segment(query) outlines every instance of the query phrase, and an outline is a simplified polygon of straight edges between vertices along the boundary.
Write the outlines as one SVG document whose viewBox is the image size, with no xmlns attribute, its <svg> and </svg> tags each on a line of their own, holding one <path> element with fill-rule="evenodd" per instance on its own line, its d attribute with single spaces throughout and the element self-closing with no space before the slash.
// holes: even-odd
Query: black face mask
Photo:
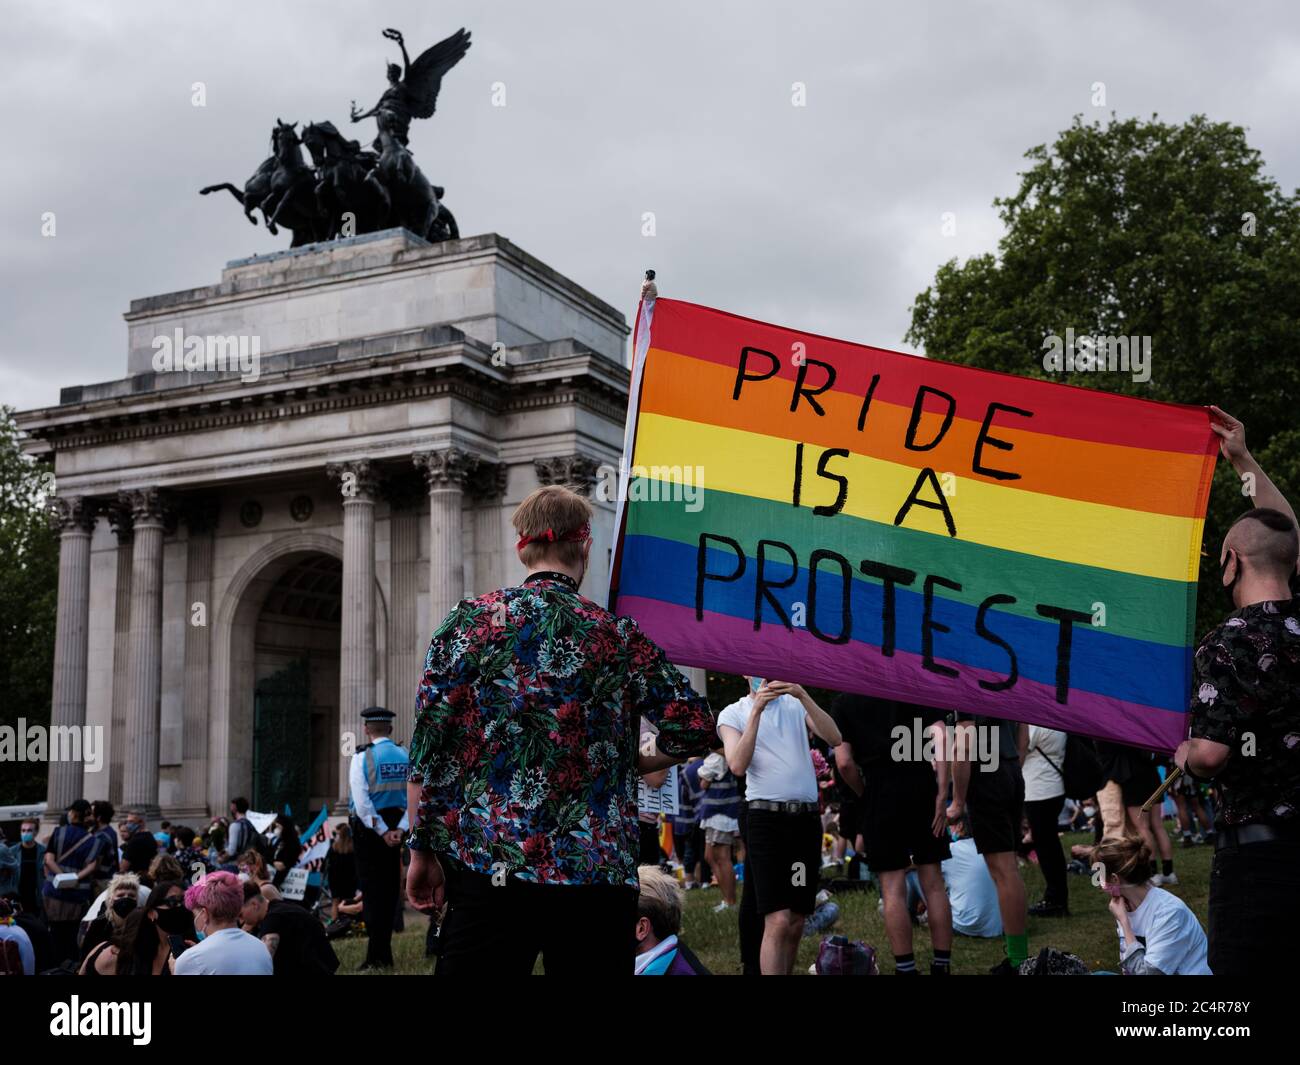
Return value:
<svg viewBox="0 0 1300 1065">
<path fill-rule="evenodd" d="M 136 908 L 138 904 L 138 899 L 131 897 L 124 897 L 113 900 L 112 905 L 113 912 L 120 918 L 125 918 L 131 914 Z"/>
<path fill-rule="evenodd" d="M 190 939 L 195 939 L 195 932 L 192 913 L 183 906 L 158 908 L 157 924 L 167 935 L 175 935 Z"/>
</svg>

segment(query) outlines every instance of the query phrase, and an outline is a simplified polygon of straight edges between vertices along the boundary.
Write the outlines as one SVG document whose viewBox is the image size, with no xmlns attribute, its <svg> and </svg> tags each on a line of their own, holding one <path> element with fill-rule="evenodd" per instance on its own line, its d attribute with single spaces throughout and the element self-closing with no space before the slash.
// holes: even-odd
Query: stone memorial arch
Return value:
<svg viewBox="0 0 1300 1065">
<path fill-rule="evenodd" d="M 508 515 L 540 483 L 577 483 L 592 495 L 602 465 L 618 466 L 627 396 L 626 323 L 622 314 L 496 234 L 430 244 L 405 230 L 388 230 L 229 263 L 218 283 L 131 302 L 126 376 L 63 390 L 58 405 L 18 415 L 28 451 L 53 463 L 57 493 L 50 510 L 61 531 L 53 724 L 102 727 L 111 753 L 97 774 L 76 763 L 52 764 L 47 798 L 51 817 L 75 797 L 106 798 L 182 822 L 221 813 L 235 794 L 335 804 L 347 794 L 341 736 L 359 729 L 359 710 L 379 702 L 397 711 L 397 736 L 410 739 L 415 691 L 431 629 L 460 598 L 520 578 Z M 614 504 L 595 497 L 594 547 L 586 592 L 599 599 L 607 581 Z"/>
</svg>

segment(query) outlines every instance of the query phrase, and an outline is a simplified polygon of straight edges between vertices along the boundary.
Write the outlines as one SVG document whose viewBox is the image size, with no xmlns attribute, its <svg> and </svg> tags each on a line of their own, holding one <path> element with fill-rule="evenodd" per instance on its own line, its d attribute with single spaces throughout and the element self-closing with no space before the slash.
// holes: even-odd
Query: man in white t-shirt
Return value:
<svg viewBox="0 0 1300 1065">
<path fill-rule="evenodd" d="M 754 891 L 759 914 L 765 922 L 759 964 L 764 975 L 791 974 L 806 915 L 813 913 L 821 858 L 821 828 L 817 784 L 809 743 L 809 729 L 833 748 L 841 742 L 840 732 L 832 719 L 800 685 L 747 677 L 751 693 L 725 708 L 716 719 L 731 773 L 744 777 L 747 818 L 746 843 L 750 874 L 744 891 Z"/>
</svg>

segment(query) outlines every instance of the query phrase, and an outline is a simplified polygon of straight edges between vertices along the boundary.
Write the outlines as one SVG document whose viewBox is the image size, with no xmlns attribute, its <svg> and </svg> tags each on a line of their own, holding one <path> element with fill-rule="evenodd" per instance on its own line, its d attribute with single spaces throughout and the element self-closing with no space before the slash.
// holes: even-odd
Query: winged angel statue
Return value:
<svg viewBox="0 0 1300 1065">
<path fill-rule="evenodd" d="M 294 233 L 291 247 L 400 225 L 432 242 L 460 236 L 455 220 L 442 202 L 443 187 L 432 185 L 416 163 L 409 146 L 410 121 L 433 116 L 444 75 L 463 58 L 471 45 L 470 34 L 463 28 L 410 61 L 402 33 L 390 27 L 382 34 L 399 45 L 404 65 L 387 64 L 388 87 L 372 109 L 361 113 L 353 101 L 350 116 L 353 123 L 374 117 L 378 131 L 369 151 L 342 135 L 331 121 L 309 123 L 298 136 L 297 124 L 278 121 L 271 135 L 271 153 L 241 190 L 229 182 L 205 187 L 202 194 L 226 189 L 240 201 L 250 222 L 258 224 L 253 212 L 259 210 L 273 234 L 282 224 Z M 304 145 L 312 157 L 310 165 L 302 155 Z"/>
</svg>

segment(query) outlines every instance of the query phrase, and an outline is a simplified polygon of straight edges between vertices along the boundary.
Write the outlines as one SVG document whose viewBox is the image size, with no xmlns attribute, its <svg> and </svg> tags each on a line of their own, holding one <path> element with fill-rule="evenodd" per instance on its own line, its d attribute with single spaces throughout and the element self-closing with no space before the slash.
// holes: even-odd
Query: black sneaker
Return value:
<svg viewBox="0 0 1300 1065">
<path fill-rule="evenodd" d="M 1050 902 L 1045 899 L 1027 908 L 1030 916 L 1046 918 L 1069 916 L 1068 906 Z"/>
<path fill-rule="evenodd" d="M 934 976 L 941 975 L 951 975 L 951 965 L 938 965 L 932 962 L 930 969 L 930 975 Z"/>
<path fill-rule="evenodd" d="M 1018 967 L 1013 965 L 1009 959 L 1004 957 L 1002 961 L 997 965 L 989 968 L 989 975 L 1019 975 Z"/>
</svg>

